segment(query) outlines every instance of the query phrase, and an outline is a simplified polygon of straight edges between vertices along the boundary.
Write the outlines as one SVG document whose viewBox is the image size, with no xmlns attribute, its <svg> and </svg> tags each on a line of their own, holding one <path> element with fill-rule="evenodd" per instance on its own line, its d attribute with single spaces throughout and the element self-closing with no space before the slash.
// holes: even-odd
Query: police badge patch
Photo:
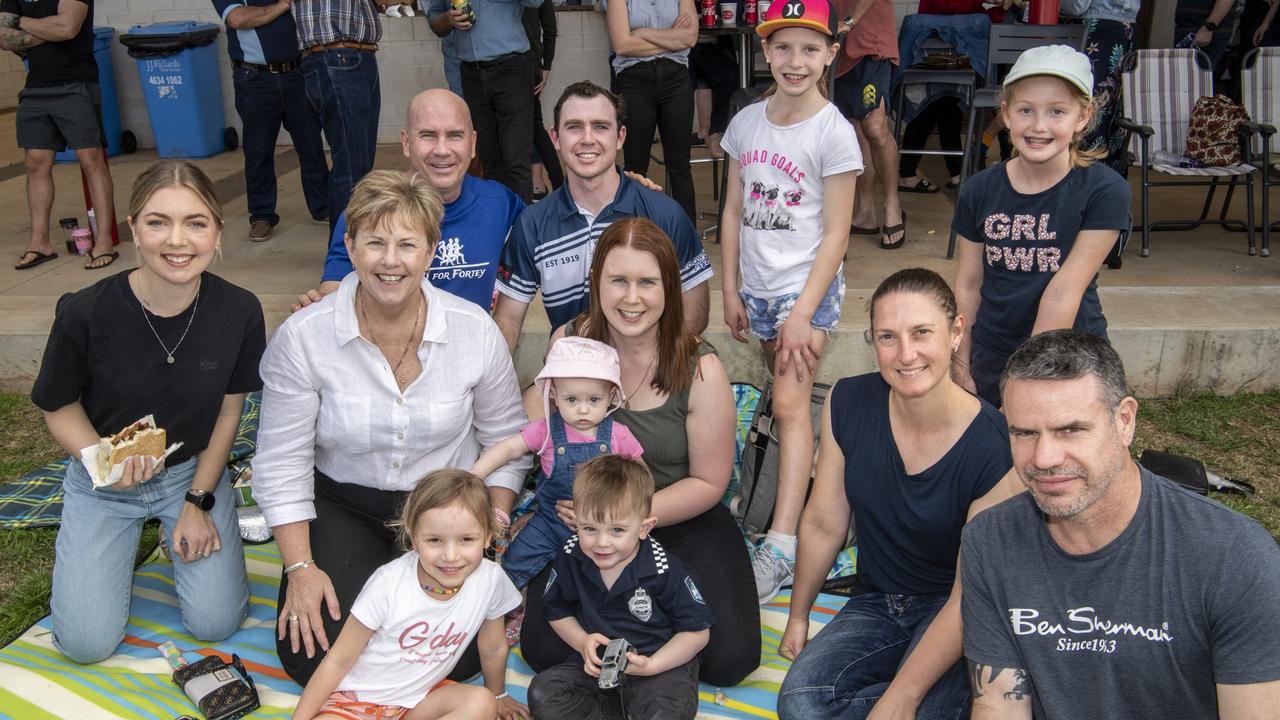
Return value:
<svg viewBox="0 0 1280 720">
<path fill-rule="evenodd" d="M 685 576 L 684 582 L 693 600 L 700 604 L 706 604 L 697 587 L 691 577 Z"/>
<path fill-rule="evenodd" d="M 644 588 L 637 588 L 635 592 L 628 602 L 628 608 L 632 615 L 642 622 L 648 622 L 652 615 L 652 601 L 648 594 Z"/>
</svg>

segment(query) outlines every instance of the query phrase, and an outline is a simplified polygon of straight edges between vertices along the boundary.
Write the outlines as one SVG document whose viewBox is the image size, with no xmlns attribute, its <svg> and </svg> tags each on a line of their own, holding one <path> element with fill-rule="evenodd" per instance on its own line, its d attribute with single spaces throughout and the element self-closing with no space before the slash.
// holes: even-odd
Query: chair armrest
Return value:
<svg viewBox="0 0 1280 720">
<path fill-rule="evenodd" d="M 1256 133 L 1266 137 L 1276 134 L 1277 130 L 1275 126 L 1267 123 L 1248 122 L 1247 121 L 1242 124 L 1242 129 L 1246 129 L 1251 133 Z"/>
<path fill-rule="evenodd" d="M 1154 129 L 1149 126 L 1140 124 L 1126 117 L 1120 117 L 1114 121 L 1120 127 L 1131 132 L 1137 132 L 1142 138 L 1151 138 L 1154 134 Z"/>
</svg>

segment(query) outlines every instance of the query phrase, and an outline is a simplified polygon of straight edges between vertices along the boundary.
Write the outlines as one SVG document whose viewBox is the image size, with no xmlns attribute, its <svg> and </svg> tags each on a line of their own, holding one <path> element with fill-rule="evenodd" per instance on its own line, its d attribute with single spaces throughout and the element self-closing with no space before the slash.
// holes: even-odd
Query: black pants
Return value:
<svg viewBox="0 0 1280 720">
<path fill-rule="evenodd" d="M 533 141 L 534 153 L 531 157 L 531 162 L 540 162 L 544 167 L 553 190 L 559 188 L 563 183 L 564 179 L 563 174 L 555 148 L 549 136 L 543 116 L 541 99 L 535 96 L 533 102 Z M 540 78 L 541 68 L 540 59 L 535 52 L 531 51 L 524 56 L 529 64 L 535 87 Z"/>
<path fill-rule="evenodd" d="M 689 58 L 690 64 L 689 68 L 695 87 L 704 86 L 712 91 L 712 105 L 709 132 L 724 134 L 729 121 L 729 106 L 733 93 L 738 87 L 737 67 L 738 63 L 733 39 L 727 35 L 716 38 L 714 42 L 699 42 L 690 51 Z"/>
<path fill-rule="evenodd" d="M 698 658 L 654 676 L 626 676 L 618 689 L 600 690 L 597 679 L 585 673 L 582 660 L 576 653 L 574 658 L 537 674 L 528 687 L 528 705 L 535 720 L 603 720 L 607 718 L 679 720 L 692 720 L 698 713 Z"/>
<path fill-rule="evenodd" d="M 656 127 L 660 135 L 670 194 L 681 206 L 692 221 L 697 222 L 695 194 L 690 167 L 691 121 L 694 112 L 693 85 L 687 67 L 675 61 L 663 58 L 639 63 L 623 70 L 615 77 L 615 91 L 625 99 L 627 134 L 623 150 L 625 170 L 644 175 L 648 173 L 653 136 Z"/>
<path fill-rule="evenodd" d="M 697 575 L 703 594 L 715 617 L 708 644 L 700 654 L 700 678 L 706 683 L 721 687 L 737 685 L 758 666 L 760 659 L 760 618 L 750 559 L 740 531 L 726 507 L 718 504 L 701 515 L 676 525 L 654 529 L 653 535 L 667 550 L 682 559 Z M 541 592 L 528 592 L 521 642 L 524 659 L 536 673 L 578 656 L 577 651 L 568 647 L 551 628 L 545 617 Z M 545 588 L 549 568 L 543 570 L 528 586 L 535 589 Z"/>
<path fill-rule="evenodd" d="M 928 103 L 906 126 L 903 133 L 902 150 L 923 150 L 936 125 L 941 149 L 948 151 L 958 151 L 962 149 L 961 132 L 963 117 L 957 98 L 943 97 Z M 903 153 L 900 157 L 900 178 L 914 177 L 923 155 Z M 958 156 L 943 156 L 950 176 L 957 176 L 961 174 L 962 157 Z"/>
<path fill-rule="evenodd" d="M 529 66 L 523 54 L 514 53 L 492 61 L 460 63 L 463 91 L 477 136 L 477 149 L 486 178 L 499 181 L 528 203 L 532 200 L 532 183 L 529 144 L 534 122 L 533 82 Z"/>
<path fill-rule="evenodd" d="M 350 608 L 373 571 L 404 554 L 387 522 L 397 517 L 408 493 L 381 490 L 335 481 L 317 470 L 315 474 L 315 518 L 309 526 L 312 557 L 333 583 L 341 614 L 341 620 L 333 621 L 326 608 L 322 609 L 325 633 L 330 643 L 335 641 L 350 612 Z M 325 655 L 318 647 L 314 657 L 307 658 L 303 647 L 296 653 L 292 652 L 287 634 L 283 641 L 277 639 L 277 651 L 284 671 L 304 688 Z M 475 675 L 480 669 L 478 652 L 473 641 L 464 652 L 450 677 L 455 680 L 464 680 Z M 282 574 L 277 607 L 284 607 L 288 584 L 288 576 Z"/>
</svg>

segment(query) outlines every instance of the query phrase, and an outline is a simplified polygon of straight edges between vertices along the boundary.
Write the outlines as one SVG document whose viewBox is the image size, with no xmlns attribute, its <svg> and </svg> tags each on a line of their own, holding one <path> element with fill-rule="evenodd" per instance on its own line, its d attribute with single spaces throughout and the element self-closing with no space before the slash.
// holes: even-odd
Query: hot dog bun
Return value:
<svg viewBox="0 0 1280 720">
<path fill-rule="evenodd" d="M 133 456 L 147 456 L 157 458 L 163 457 L 167 446 L 165 430 L 156 427 L 153 416 L 149 415 L 131 424 L 111 437 L 100 439 L 97 459 L 100 478 L 106 478 L 114 466 Z"/>
</svg>

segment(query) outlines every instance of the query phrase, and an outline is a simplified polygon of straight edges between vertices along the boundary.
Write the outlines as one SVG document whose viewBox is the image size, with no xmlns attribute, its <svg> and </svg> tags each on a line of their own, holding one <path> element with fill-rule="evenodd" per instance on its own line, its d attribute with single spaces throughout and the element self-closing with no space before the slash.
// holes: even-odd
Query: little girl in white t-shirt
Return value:
<svg viewBox="0 0 1280 720">
<path fill-rule="evenodd" d="M 760 339 L 765 364 L 773 375 L 772 409 L 779 442 L 778 486 L 772 524 L 753 561 L 759 602 L 768 602 L 793 575 L 797 528 L 812 467 L 814 438 L 810 410 L 811 386 L 829 334 L 838 325 L 845 289 L 842 267 L 852 217 L 855 177 L 864 167 L 853 127 L 827 98 L 827 72 L 838 51 L 831 8 L 825 0 L 786 2 L 774 2 L 757 28 L 775 83 L 763 100 L 743 109 L 731 120 L 721 142 L 728 166 L 724 215 L 721 220 L 725 320 L 736 340 L 744 343 L 747 330 Z"/>
<path fill-rule="evenodd" d="M 520 595 L 503 570 L 483 555 L 493 535 L 494 516 L 486 488 L 479 478 L 463 470 L 443 469 L 424 476 L 408 496 L 398 524 L 407 553 L 374 571 L 353 604 L 347 623 L 308 684 L 293 715 L 294 720 L 321 718 L 348 720 L 431 720 L 448 717 L 482 720 L 528 718 L 527 708 L 510 697 L 505 689 L 507 646 L 503 616 L 520 604 Z M 447 677 L 474 636 L 481 659 L 485 687 L 463 684 L 437 685 Z"/>
</svg>

